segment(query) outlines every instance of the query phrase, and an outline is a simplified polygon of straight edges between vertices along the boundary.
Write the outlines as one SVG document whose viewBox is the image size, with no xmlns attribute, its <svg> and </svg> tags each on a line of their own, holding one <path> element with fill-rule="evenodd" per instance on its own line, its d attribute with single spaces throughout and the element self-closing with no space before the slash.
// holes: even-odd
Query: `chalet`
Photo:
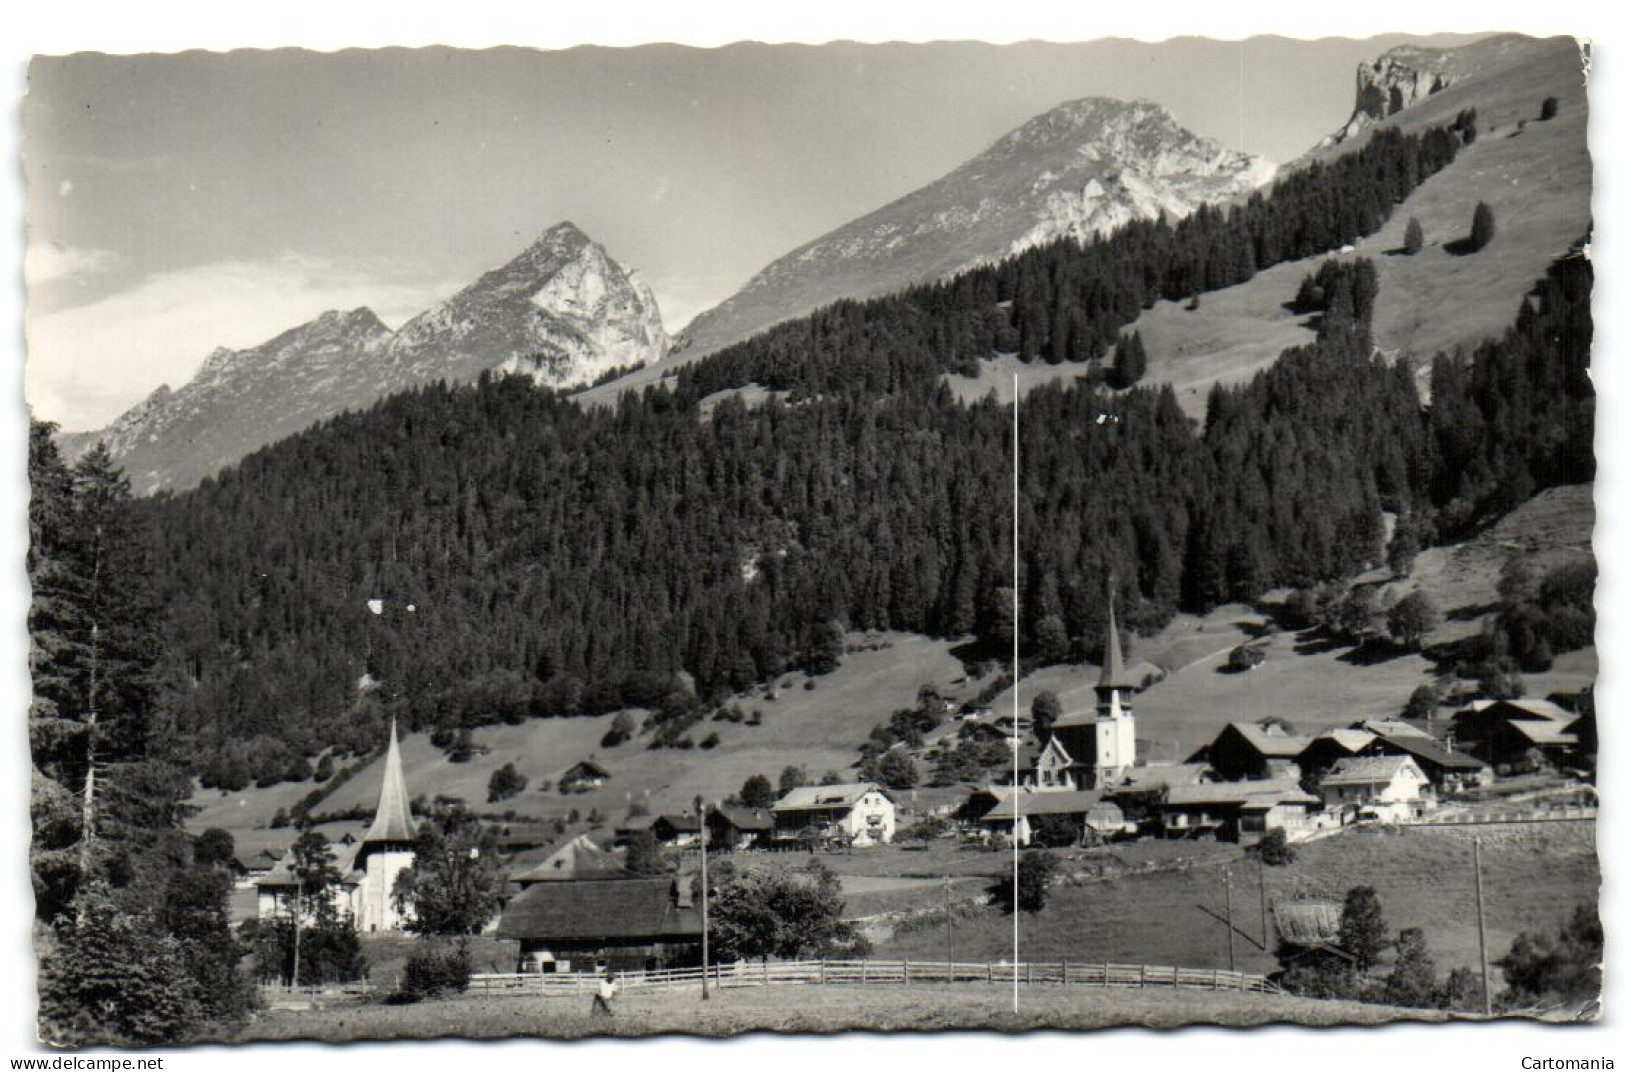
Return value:
<svg viewBox="0 0 1625 1072">
<path fill-rule="evenodd" d="M 696 816 L 680 813 L 665 813 L 654 817 L 648 828 L 662 844 L 682 846 L 697 842 L 700 830 L 699 820 Z"/>
<path fill-rule="evenodd" d="M 1224 840 L 1247 842 L 1259 839 L 1271 830 L 1282 829 L 1289 839 L 1301 838 L 1316 828 L 1310 810 L 1319 804 L 1319 799 L 1303 790 L 1293 778 L 1205 783 L 1170 787 L 1162 806 L 1161 824 L 1164 835 L 1171 837 L 1209 836 Z"/>
<path fill-rule="evenodd" d="M 1016 768 L 1018 772 L 1019 784 L 1024 788 L 1040 791 L 1069 791 L 1078 789 L 1077 763 L 1066 749 L 1058 736 L 1052 736 L 1034 757 L 1029 748 L 1019 751 Z"/>
<path fill-rule="evenodd" d="M 758 841 L 771 838 L 773 830 L 773 818 L 767 810 L 725 806 L 711 809 L 707 814 L 707 837 L 710 846 L 723 851 L 731 851 L 749 848 Z"/>
<path fill-rule="evenodd" d="M 1455 749 L 1450 745 L 1420 734 L 1389 734 L 1379 732 L 1364 753 L 1371 756 L 1408 756 L 1414 760 L 1438 793 L 1449 793 L 1491 784 L 1493 780 L 1493 769 L 1469 753 Z"/>
<path fill-rule="evenodd" d="M 698 964 L 700 956 L 701 921 L 698 907 L 694 904 L 690 878 L 629 878 L 531 883 L 505 907 L 496 930 L 496 937 L 519 942 L 519 971 L 549 973 L 649 970 Z"/>
<path fill-rule="evenodd" d="M 979 827 L 982 819 L 1007 796 L 1015 791 L 1007 786 L 986 786 L 970 792 L 951 813 L 952 818 L 963 824 Z"/>
<path fill-rule="evenodd" d="M 553 848 L 537 865 L 513 876 L 512 881 L 522 890 L 541 882 L 585 881 L 628 877 L 629 873 L 618 858 L 597 845 L 587 834 L 581 834 L 569 839 Z"/>
<path fill-rule="evenodd" d="M 1100 791 L 1040 791 L 1028 790 L 1008 793 L 979 821 L 984 829 L 1011 837 L 1020 845 L 1032 844 L 1036 830 L 1041 837 L 1046 825 L 1068 826 L 1081 835 L 1106 839 L 1123 832 L 1127 825 L 1121 807 L 1103 798 Z"/>
<path fill-rule="evenodd" d="M 604 766 L 590 758 L 576 763 L 566 770 L 558 779 L 558 789 L 561 793 L 584 792 L 600 787 L 612 776 Z"/>
<path fill-rule="evenodd" d="M 1304 777 L 1317 777 L 1332 768 L 1340 760 L 1364 755 L 1377 739 L 1377 734 L 1361 729 L 1335 729 L 1314 737 L 1298 756 L 1297 764 Z"/>
<path fill-rule="evenodd" d="M 1395 822 L 1417 817 L 1434 806 L 1433 789 L 1416 761 L 1407 755 L 1395 756 L 1361 757 L 1341 760 L 1320 780 L 1319 787 L 1327 809 L 1339 813 L 1345 821 L 1356 818 L 1371 818 Z"/>
<path fill-rule="evenodd" d="M 852 783 L 793 789 L 773 806 L 774 837 L 782 839 L 812 836 L 845 840 L 856 847 L 891 842 L 896 830 L 896 804 L 885 790 L 873 783 Z"/>
<path fill-rule="evenodd" d="M 1493 764 L 1500 762 L 1486 753 L 1484 742 L 1503 736 L 1502 731 L 1508 723 L 1515 721 L 1528 722 L 1571 723 L 1576 714 L 1551 701 L 1520 699 L 1476 700 L 1459 708 L 1451 720 L 1451 733 L 1460 746 Z"/>
<path fill-rule="evenodd" d="M 1550 768 L 1568 768 L 1579 763 L 1580 739 L 1573 729 L 1578 717 L 1571 715 L 1560 721 L 1525 719 L 1508 719 L 1479 726 L 1480 735 L 1473 743 L 1474 751 L 1479 757 L 1499 770 L 1515 773 Z"/>
<path fill-rule="evenodd" d="M 1111 798 L 1123 810 L 1126 821 L 1136 824 L 1155 819 L 1161 812 L 1162 805 L 1168 791 L 1175 786 L 1190 786 L 1209 783 L 1215 780 L 1211 767 L 1204 763 L 1169 764 L 1163 763 L 1130 768 L 1124 775 L 1122 782 L 1112 791 Z"/>
<path fill-rule="evenodd" d="M 1199 756 L 1224 780 L 1295 778 L 1299 777 L 1298 758 L 1311 742 L 1309 738 L 1292 734 L 1279 722 L 1233 722 L 1227 724 Z"/>
</svg>

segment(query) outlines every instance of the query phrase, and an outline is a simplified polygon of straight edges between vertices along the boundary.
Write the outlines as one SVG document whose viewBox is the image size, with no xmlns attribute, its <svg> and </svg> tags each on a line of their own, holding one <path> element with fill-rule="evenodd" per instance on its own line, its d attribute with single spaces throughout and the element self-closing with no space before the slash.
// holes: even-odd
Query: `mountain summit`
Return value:
<svg viewBox="0 0 1625 1072">
<path fill-rule="evenodd" d="M 1089 98 L 1067 102 L 1029 121 L 944 177 L 795 250 L 769 265 L 738 293 L 693 320 L 678 347 L 686 360 L 703 355 L 835 300 L 871 296 L 942 277 L 1065 235 L 1083 240 L 1137 218 L 1183 217 L 1200 205 L 1243 197 L 1273 177 L 1273 165 L 1184 130 L 1166 109 L 1152 102 Z"/>
<path fill-rule="evenodd" d="M 529 376 L 548 386 L 567 387 L 591 382 L 610 368 L 661 361 L 669 345 L 652 292 L 571 223 L 555 224 L 516 258 L 391 332 L 371 310 L 329 311 L 260 345 L 244 350 L 216 349 L 182 388 L 161 387 L 102 431 L 62 436 L 63 449 L 70 457 L 103 440 L 138 492 L 187 488 L 251 452 L 348 409 L 362 408 L 389 393 L 436 380 L 467 381 L 488 370 Z"/>
<path fill-rule="evenodd" d="M 385 349 L 392 385 L 402 387 L 434 378 L 470 379 L 487 369 L 527 374 L 546 386 L 565 387 L 590 382 L 609 369 L 638 363 L 651 364 L 664 359 L 669 345 L 652 292 L 570 222 L 556 224 L 511 261 L 403 325 Z"/>
</svg>

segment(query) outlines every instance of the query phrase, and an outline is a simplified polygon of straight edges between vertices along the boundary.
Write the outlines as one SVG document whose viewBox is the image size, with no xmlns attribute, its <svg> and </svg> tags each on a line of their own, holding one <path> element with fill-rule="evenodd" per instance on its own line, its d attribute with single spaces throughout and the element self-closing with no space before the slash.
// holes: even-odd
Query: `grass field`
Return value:
<svg viewBox="0 0 1625 1072">
<path fill-rule="evenodd" d="M 1478 963 L 1471 838 L 1481 836 L 1488 942 L 1492 959 L 1505 955 L 1519 931 L 1553 929 L 1581 903 L 1595 903 L 1600 878 L 1593 823 L 1566 823 L 1519 827 L 1509 825 L 1461 829 L 1408 828 L 1399 833 L 1352 831 L 1299 846 L 1295 863 L 1263 869 L 1265 899 L 1299 893 L 1340 897 L 1355 885 L 1373 885 L 1381 898 L 1391 935 L 1406 927 L 1422 926 L 1441 971 Z M 1232 869 L 1232 912 L 1237 925 L 1236 969 L 1264 973 L 1274 970 L 1273 941 L 1260 945 L 1259 869 L 1234 846 L 1210 846 L 1214 853 L 1197 866 L 1056 887 L 1045 910 L 1019 919 L 1021 959 L 1163 964 L 1194 967 L 1227 967 L 1224 869 Z M 1012 919 L 995 908 L 956 917 L 954 939 L 956 956 L 967 961 L 1013 957 Z M 884 958 L 946 959 L 948 930 L 939 920 L 928 920 L 900 931 L 875 951 Z"/>
<path fill-rule="evenodd" d="M 1190 991 L 1027 987 L 1022 990 L 1019 1013 L 1012 1011 L 1009 985 L 960 984 L 953 986 L 827 986 L 739 988 L 721 991 L 702 1004 L 696 991 L 623 993 L 615 1020 L 591 1020 L 587 995 L 464 996 L 409 1006 L 359 1005 L 269 1012 L 223 1041 L 238 1042 L 316 1038 L 329 1042 L 388 1039 L 625 1036 L 676 1033 L 725 1036 L 755 1031 L 818 1033 L 854 1030 L 884 1032 L 895 1031 L 1089 1029 L 1131 1024 L 1160 1028 L 1213 1023 L 1239 1027 L 1282 1022 L 1314 1025 L 1383 1023 L 1398 1019 L 1443 1020 L 1442 1014 L 1278 996 Z"/>
<path fill-rule="evenodd" d="M 478 810 L 514 810 L 521 816 L 544 818 L 599 809 L 611 826 L 626 815 L 630 800 L 645 800 L 654 811 L 689 809 L 697 792 L 717 801 L 738 790 L 749 775 L 762 772 L 774 780 L 786 765 L 802 765 L 816 778 L 829 769 L 848 774 L 863 740 L 897 708 L 912 706 L 920 686 L 931 682 L 952 698 L 974 690 L 949 642 L 905 633 L 854 635 L 838 670 L 811 681 L 798 671 L 778 679 L 775 700 L 761 687 L 730 699 L 746 711 L 762 711 L 760 727 L 714 720 L 698 724 L 690 734 L 697 742 L 716 731 L 720 743 L 714 748 L 648 750 L 646 736 L 607 750 L 600 745 L 612 716 L 536 719 L 517 726 L 498 725 L 477 730 L 474 740 L 488 751 L 463 764 L 453 763 L 422 734 L 407 735 L 401 743 L 406 779 L 412 794 L 458 796 Z M 267 829 L 275 812 L 296 802 L 314 787 L 308 782 L 226 793 L 200 789 L 191 802 L 198 810 L 189 822 L 191 830 L 224 827 L 249 851 L 290 844 L 295 831 Z M 593 756 L 611 770 L 611 779 L 597 791 L 566 795 L 538 789 L 577 761 Z M 375 806 L 383 771 L 375 762 L 327 799 L 317 811 L 330 812 Z M 499 805 L 485 804 L 490 773 L 509 761 L 530 780 L 527 790 Z M 331 839 L 348 830 L 365 832 L 365 823 L 323 827 Z"/>
</svg>

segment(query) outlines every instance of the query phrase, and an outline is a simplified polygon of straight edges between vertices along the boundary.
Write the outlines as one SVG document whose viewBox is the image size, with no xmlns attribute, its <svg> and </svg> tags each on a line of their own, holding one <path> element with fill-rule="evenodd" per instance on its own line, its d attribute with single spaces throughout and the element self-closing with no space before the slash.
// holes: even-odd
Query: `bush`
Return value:
<svg viewBox="0 0 1625 1072">
<path fill-rule="evenodd" d="M 1040 851 L 1023 853 L 1019 866 L 1019 877 L 1014 862 L 1002 877 L 997 880 L 990 891 L 992 902 L 1009 915 L 1018 910 L 1030 913 L 1040 912 L 1046 906 L 1049 889 L 1058 876 L 1059 868 L 1056 860 L 1050 853 Z"/>
<path fill-rule="evenodd" d="M 511 761 L 492 773 L 488 783 L 487 803 L 496 803 L 517 795 L 525 789 L 528 783 L 527 777 L 517 772 L 513 763 Z"/>
<path fill-rule="evenodd" d="M 1541 106 L 1539 117 L 1541 121 L 1547 121 L 1556 117 L 1559 110 L 1559 100 L 1554 96 L 1549 96 L 1544 99 Z"/>
<path fill-rule="evenodd" d="M 472 960 L 466 943 L 458 942 L 450 945 L 427 944 L 415 949 L 407 959 L 402 975 L 399 989 L 391 999 L 400 1002 L 414 1002 L 446 993 L 459 993 L 466 991 L 472 969 Z"/>
<path fill-rule="evenodd" d="M 1475 208 L 1472 221 L 1469 243 L 1472 251 L 1482 251 L 1493 239 L 1496 232 L 1496 223 L 1493 212 L 1485 202 L 1479 202 Z"/>
<path fill-rule="evenodd" d="M 1520 932 L 1508 954 L 1497 962 L 1509 986 L 1503 1000 L 1516 1007 L 1524 1007 L 1544 1002 L 1594 1000 L 1600 992 L 1603 943 L 1602 925 L 1595 905 L 1578 907 L 1555 935 L 1537 932 Z"/>
<path fill-rule="evenodd" d="M 1405 230 L 1403 247 L 1406 254 L 1413 256 L 1420 252 L 1424 244 L 1424 232 L 1418 220 L 1413 217 L 1409 221 Z"/>
<path fill-rule="evenodd" d="M 1295 850 L 1288 841 L 1284 831 L 1278 828 L 1270 830 L 1251 850 L 1268 866 L 1282 866 L 1292 863 L 1296 858 Z"/>
</svg>

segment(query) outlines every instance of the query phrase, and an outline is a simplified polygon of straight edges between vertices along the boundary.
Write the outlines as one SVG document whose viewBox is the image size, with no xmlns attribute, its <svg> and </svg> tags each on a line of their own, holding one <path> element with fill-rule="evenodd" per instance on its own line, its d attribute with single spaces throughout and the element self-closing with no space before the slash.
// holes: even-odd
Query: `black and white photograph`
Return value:
<svg viewBox="0 0 1625 1072">
<path fill-rule="evenodd" d="M 28 805 L 9 870 L 40 1052 L 144 1052 L 206 1045 L 219 1058 L 276 1044 L 623 1037 L 1393 1025 L 1476 1047 L 1493 1020 L 1536 1025 L 1578 1055 L 1604 1019 L 1598 720 L 1600 475 L 1593 318 L 1593 144 L 1590 27 L 1523 33 L 1458 10 L 1444 32 L 1049 37 L 537 44 L 317 47 L 30 50 L 19 62 L 20 324 L 16 572 Z"/>
</svg>

